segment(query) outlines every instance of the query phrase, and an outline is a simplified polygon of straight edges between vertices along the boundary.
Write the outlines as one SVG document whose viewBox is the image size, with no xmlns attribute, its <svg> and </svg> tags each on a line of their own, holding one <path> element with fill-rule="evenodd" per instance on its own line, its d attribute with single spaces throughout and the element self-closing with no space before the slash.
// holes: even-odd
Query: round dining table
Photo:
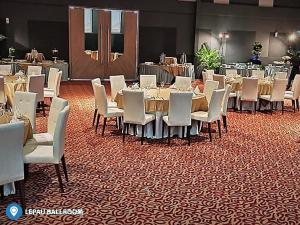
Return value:
<svg viewBox="0 0 300 225">
<path fill-rule="evenodd" d="M 17 91 L 26 91 L 27 83 L 28 79 L 26 78 L 21 78 L 17 76 L 7 75 L 9 76 L 4 76 L 4 92 L 7 98 L 7 104 L 10 106 L 14 105 L 13 104 L 14 93 Z"/>
<path fill-rule="evenodd" d="M 149 89 L 143 89 L 145 98 L 145 109 L 146 113 L 155 114 L 156 118 L 155 125 L 155 136 L 153 136 L 153 124 L 149 123 L 145 128 L 145 136 L 148 138 L 158 139 L 163 137 L 167 137 L 167 129 L 164 129 L 165 133 L 162 135 L 162 126 L 163 124 L 162 117 L 168 114 L 170 93 L 178 91 L 176 89 L 168 88 L 153 88 Z M 198 94 L 193 94 L 191 112 L 199 111 L 208 111 L 208 103 L 206 97 L 202 92 Z M 123 95 L 122 91 L 118 92 L 115 98 L 115 102 L 117 103 L 118 108 L 123 109 L 124 107 Z M 182 138 L 181 128 L 177 127 L 171 127 L 171 136 L 177 135 Z M 198 134 L 198 122 L 192 121 L 191 135 L 194 135 Z M 137 136 L 141 136 L 141 127 L 137 125 Z M 129 130 L 129 134 L 134 134 L 133 125 Z M 140 88 L 136 90 L 141 90 Z"/>
</svg>

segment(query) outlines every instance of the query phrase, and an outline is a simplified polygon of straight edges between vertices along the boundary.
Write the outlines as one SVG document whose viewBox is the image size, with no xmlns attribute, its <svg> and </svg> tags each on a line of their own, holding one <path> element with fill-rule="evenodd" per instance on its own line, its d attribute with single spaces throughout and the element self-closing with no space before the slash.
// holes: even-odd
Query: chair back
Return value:
<svg viewBox="0 0 300 225">
<path fill-rule="evenodd" d="M 57 163 L 59 163 L 61 159 L 64 154 L 65 142 L 66 130 L 67 126 L 67 122 L 70 110 L 70 108 L 71 107 L 67 106 L 59 113 L 55 129 L 53 140 L 53 155 L 56 162 Z"/>
<path fill-rule="evenodd" d="M 140 75 L 140 88 L 144 88 L 157 87 L 156 75 Z"/>
<path fill-rule="evenodd" d="M 51 104 L 49 113 L 47 129 L 48 133 L 54 136 L 56 124 L 58 119 L 59 114 L 67 105 L 68 107 L 68 101 L 64 99 L 56 97 L 52 99 L 52 103 Z"/>
<path fill-rule="evenodd" d="M 27 71 L 27 75 L 41 75 L 42 71 L 42 67 L 40 66 L 28 66 Z"/>
<path fill-rule="evenodd" d="M 44 89 L 45 75 L 43 74 L 41 75 L 32 75 L 28 76 L 27 91 L 30 92 L 37 93 L 37 102 L 40 102 L 44 101 Z"/>
<path fill-rule="evenodd" d="M 209 104 L 208 113 L 208 122 L 210 122 L 215 121 L 220 119 L 222 106 L 222 102 L 225 92 L 225 90 L 223 89 L 216 89 L 218 90 L 214 90 L 212 95 L 211 100 Z"/>
<path fill-rule="evenodd" d="M 202 71 L 202 79 L 204 84 L 205 84 L 207 80 L 213 80 L 213 74 L 211 74 L 207 71 Z"/>
<path fill-rule="evenodd" d="M 226 69 L 226 76 L 230 77 L 235 76 L 239 75 L 238 74 L 237 69 Z"/>
<path fill-rule="evenodd" d="M 210 103 L 211 97 L 214 90 L 218 89 L 219 82 L 218 81 L 208 80 L 207 80 L 205 84 L 204 89 L 203 91 L 205 95 L 208 102 L 209 103 Z"/>
<path fill-rule="evenodd" d="M 271 101 L 284 101 L 285 91 L 287 86 L 288 80 L 286 79 L 275 79 L 274 82 L 272 91 L 271 96 Z"/>
<path fill-rule="evenodd" d="M 193 93 L 191 92 L 171 92 L 170 94 L 169 107 L 168 118 L 171 125 L 178 126 L 190 126 L 191 124 L 191 117 L 192 99 Z"/>
<path fill-rule="evenodd" d="M 101 81 L 100 78 L 96 78 L 92 80 L 91 80 L 93 92 L 95 100 L 95 108 L 97 108 L 96 102 L 96 98 L 95 95 L 96 97 L 95 88 L 95 84 L 97 84 L 101 85 Z"/>
<path fill-rule="evenodd" d="M 226 115 L 225 116 L 227 115 L 228 102 L 229 96 L 231 92 L 232 88 L 231 89 L 231 85 L 227 84 L 225 88 L 225 92 L 222 103 L 222 115 Z"/>
<path fill-rule="evenodd" d="M 241 100 L 250 101 L 257 101 L 258 97 L 258 79 L 256 78 L 243 78 L 242 85 L 242 87 Z"/>
<path fill-rule="evenodd" d="M 49 72 L 47 86 L 48 88 L 54 90 L 56 89 L 56 82 L 58 75 L 59 69 L 55 68 L 54 69 L 53 67 L 49 69 Z"/>
<path fill-rule="evenodd" d="M 181 90 L 189 90 L 191 87 L 191 81 L 192 83 L 191 77 L 187 77 L 177 76 L 176 77 L 175 83 L 176 89 Z"/>
<path fill-rule="evenodd" d="M 23 180 L 24 178 L 24 168 L 23 151 L 24 129 L 24 122 L 18 122 L 5 124 L 0 125 L 0 171 L 1 171 L 0 176 L 0 186 L 9 183 L 16 181 Z"/>
<path fill-rule="evenodd" d="M 123 90 L 124 110 L 123 118 L 125 123 L 142 124 L 144 123 L 146 117 L 145 116 L 145 108 L 144 97 L 144 93 L 143 91 L 129 90 Z"/>
<path fill-rule="evenodd" d="M 265 71 L 263 70 L 252 70 L 252 74 L 251 77 L 260 79 L 264 79 Z"/>
<path fill-rule="evenodd" d="M 5 104 L 6 102 L 6 100 L 4 90 L 4 77 L 2 76 L 0 76 L 0 104 Z"/>
<path fill-rule="evenodd" d="M 292 91 L 295 98 L 299 98 L 299 96 L 300 92 L 299 94 L 300 89 L 299 91 L 300 87 L 300 74 L 296 74 L 296 75 L 292 84 L 292 86 L 291 91 Z"/>
<path fill-rule="evenodd" d="M 211 76 L 215 74 L 215 71 L 213 70 L 206 70 L 206 73 Z"/>
<path fill-rule="evenodd" d="M 123 89 L 127 87 L 126 86 L 125 79 L 123 75 L 118 75 L 114 76 L 110 76 L 111 93 L 111 97 L 113 101 L 114 100 L 118 92 Z"/>
<path fill-rule="evenodd" d="M 286 79 L 287 77 L 287 72 L 276 72 L 275 77 L 277 79 Z"/>
<path fill-rule="evenodd" d="M 108 106 L 107 97 L 106 93 L 105 88 L 103 85 L 95 84 L 94 83 L 95 87 L 95 92 L 96 104 L 98 111 L 101 115 L 106 116 L 108 111 Z"/>
<path fill-rule="evenodd" d="M 216 81 L 218 81 L 219 82 L 218 89 L 224 89 L 225 87 L 225 77 L 224 75 L 220 75 L 214 74 L 213 76 L 213 80 Z"/>
<path fill-rule="evenodd" d="M 0 75 L 11 75 L 12 73 L 12 65 L 0 65 Z"/>
<path fill-rule="evenodd" d="M 36 113 L 37 99 L 37 95 L 36 93 L 26 92 L 16 91 L 14 96 L 13 105 L 13 111 L 20 114 L 25 116 L 29 118 L 33 131 L 34 132 L 35 132 L 36 126 Z"/>
</svg>

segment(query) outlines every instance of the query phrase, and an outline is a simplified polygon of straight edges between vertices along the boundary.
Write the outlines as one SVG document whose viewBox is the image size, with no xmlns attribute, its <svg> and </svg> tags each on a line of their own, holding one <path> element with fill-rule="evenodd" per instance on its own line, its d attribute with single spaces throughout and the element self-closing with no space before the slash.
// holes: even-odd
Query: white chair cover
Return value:
<svg viewBox="0 0 300 225">
<path fill-rule="evenodd" d="M 225 87 L 225 77 L 224 75 L 220 75 L 214 74 L 213 76 L 213 80 L 216 81 L 218 81 L 219 82 L 218 89 L 224 89 Z"/>
<path fill-rule="evenodd" d="M 10 65 L 0 65 L 0 75 L 11 75 L 12 73 L 12 66 Z"/>
<path fill-rule="evenodd" d="M 41 75 L 42 71 L 42 67 L 40 66 L 28 66 L 27 71 L 27 75 Z"/>
<path fill-rule="evenodd" d="M 207 80 L 204 87 L 204 91 L 203 91 L 205 95 L 208 102 L 209 103 L 210 103 L 211 97 L 214 90 L 218 89 L 219 82 L 218 81 L 208 80 Z"/>
<path fill-rule="evenodd" d="M 157 87 L 156 75 L 140 75 L 140 88 L 151 88 L 149 87 L 153 88 Z"/>
<path fill-rule="evenodd" d="M 37 102 L 41 102 L 44 101 L 44 89 L 45 75 L 43 74 L 41 75 L 32 75 L 28 76 L 29 79 L 27 85 L 27 91 L 30 92 L 37 93 Z"/>
<path fill-rule="evenodd" d="M 191 87 L 191 81 L 192 83 L 191 77 L 186 77 L 176 76 L 175 84 L 176 88 L 176 89 L 181 90 L 189 90 Z"/>
<path fill-rule="evenodd" d="M 127 87 L 126 86 L 125 79 L 123 75 L 118 75 L 116 76 L 110 76 L 111 93 L 111 97 L 114 102 L 114 100 L 118 92 L 123 89 Z"/>
</svg>

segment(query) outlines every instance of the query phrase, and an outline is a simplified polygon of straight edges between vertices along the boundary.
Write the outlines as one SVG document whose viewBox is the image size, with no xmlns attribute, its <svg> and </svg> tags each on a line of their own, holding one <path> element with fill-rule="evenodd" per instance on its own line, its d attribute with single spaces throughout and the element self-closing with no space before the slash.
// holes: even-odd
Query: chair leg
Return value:
<svg viewBox="0 0 300 225">
<path fill-rule="evenodd" d="M 272 116 L 273 112 L 273 102 L 270 102 L 271 114 Z"/>
<path fill-rule="evenodd" d="M 153 131 L 153 137 L 155 137 L 156 131 L 156 120 L 153 120 L 153 129 L 152 127 Z"/>
<path fill-rule="evenodd" d="M 254 106 L 254 114 L 256 114 L 256 103 L 258 102 L 253 102 Z"/>
<path fill-rule="evenodd" d="M 236 107 L 237 97 L 232 98 L 234 99 L 234 105 L 233 108 L 234 106 L 234 111 L 236 111 Z"/>
<path fill-rule="evenodd" d="M 258 103 L 259 107 L 258 108 L 259 112 L 261 112 L 261 102 L 262 102 L 259 98 Z"/>
<path fill-rule="evenodd" d="M 296 111 L 296 101 L 294 100 L 292 100 L 293 110 L 294 108 L 294 114 Z"/>
<path fill-rule="evenodd" d="M 127 124 L 125 123 L 123 123 L 123 144 L 125 141 L 125 136 Z"/>
<path fill-rule="evenodd" d="M 221 137 L 221 125 L 220 120 L 217 120 L 218 128 L 219 134 L 220 139 Z"/>
<path fill-rule="evenodd" d="M 24 180 L 20 180 L 19 182 L 18 180 L 18 185 L 20 192 L 21 204 L 24 212 L 26 208 L 25 193 L 25 184 Z"/>
<path fill-rule="evenodd" d="M 299 99 L 296 99 L 296 103 L 298 111 L 300 111 L 299 103 Z"/>
<path fill-rule="evenodd" d="M 134 136 L 138 135 L 137 134 L 137 125 L 135 123 L 133 126 L 134 132 Z"/>
<path fill-rule="evenodd" d="M 190 136 L 191 126 L 188 126 L 187 129 L 188 145 L 190 146 L 191 144 L 191 137 Z"/>
<path fill-rule="evenodd" d="M 106 116 L 104 119 L 104 120 L 102 134 L 103 137 L 104 135 L 105 129 L 107 120 Z"/>
<path fill-rule="evenodd" d="M 60 192 L 63 193 L 64 191 L 63 185 L 60 172 L 59 164 L 55 164 L 54 166 L 55 166 L 56 173 L 57 175 L 60 188 Z"/>
<path fill-rule="evenodd" d="M 100 115 L 99 113 L 97 116 L 97 119 L 95 129 L 96 134 L 97 133 L 97 129 L 99 125 Z"/>
<path fill-rule="evenodd" d="M 66 181 L 67 183 L 69 181 L 67 171 L 65 159 L 64 155 L 63 155 L 61 160 L 62 162 L 63 169 Z"/>
<path fill-rule="evenodd" d="M 226 115 L 222 115 L 223 123 L 224 128 L 226 133 L 227 133 L 228 129 L 227 128 L 227 116 Z"/>
<path fill-rule="evenodd" d="M 169 125 L 168 127 L 168 145 L 170 145 L 171 141 L 170 135 L 170 131 L 171 127 Z"/>
<path fill-rule="evenodd" d="M 210 142 L 212 142 L 212 138 L 211 127 L 211 123 L 208 123 L 208 129 Z"/>
<path fill-rule="evenodd" d="M 242 100 L 240 100 L 240 112 L 242 112 L 243 104 Z"/>
<path fill-rule="evenodd" d="M 182 126 L 182 139 L 184 139 L 185 128 L 186 127 Z"/>
<path fill-rule="evenodd" d="M 284 101 L 282 101 L 282 116 L 284 113 Z"/>
<path fill-rule="evenodd" d="M 94 113 L 93 122 L 93 126 L 94 126 L 97 114 L 97 109 L 95 109 Z"/>
<path fill-rule="evenodd" d="M 162 140 L 164 137 L 164 121 L 162 121 Z"/>
<path fill-rule="evenodd" d="M 146 126 L 142 125 L 142 130 L 141 141 L 141 145 L 143 145 L 144 137 L 144 127 Z"/>
<path fill-rule="evenodd" d="M 43 113 L 44 118 L 46 116 L 45 109 L 45 105 L 43 100 L 41 103 L 41 105 Z"/>
</svg>

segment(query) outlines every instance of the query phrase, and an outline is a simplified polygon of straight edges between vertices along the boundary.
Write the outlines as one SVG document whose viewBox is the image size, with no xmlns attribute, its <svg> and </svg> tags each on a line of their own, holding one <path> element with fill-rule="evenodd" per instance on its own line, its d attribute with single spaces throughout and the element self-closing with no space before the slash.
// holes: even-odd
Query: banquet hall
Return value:
<svg viewBox="0 0 300 225">
<path fill-rule="evenodd" d="M 121 224 L 207 225 L 300 224 L 300 106 L 300 2 L 293 0 L 122 0 L 51 0 L 0 0 L 0 224 L 28 224 L 117 225 Z"/>
</svg>

